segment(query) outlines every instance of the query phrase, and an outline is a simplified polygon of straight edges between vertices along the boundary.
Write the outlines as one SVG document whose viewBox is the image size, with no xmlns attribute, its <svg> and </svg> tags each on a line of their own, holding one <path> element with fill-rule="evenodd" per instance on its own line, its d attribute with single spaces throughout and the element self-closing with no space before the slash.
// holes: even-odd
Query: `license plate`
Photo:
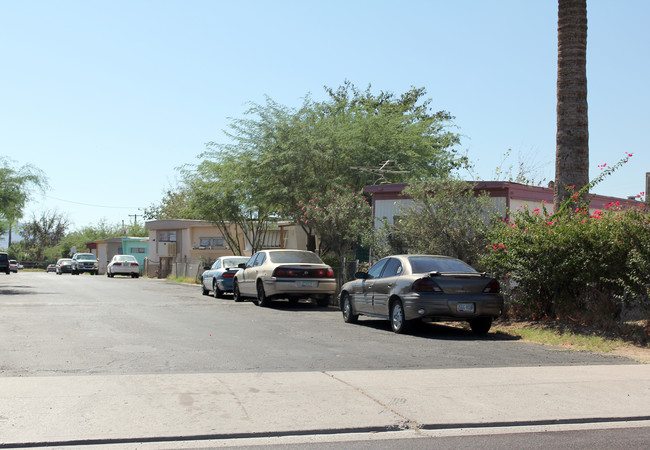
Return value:
<svg viewBox="0 0 650 450">
<path fill-rule="evenodd" d="M 472 303 L 461 303 L 457 304 L 457 312 L 462 313 L 474 313 L 475 309 L 475 305 Z"/>
<path fill-rule="evenodd" d="M 313 281 L 299 281 L 298 283 L 298 287 L 310 288 L 315 287 L 317 282 Z"/>
</svg>

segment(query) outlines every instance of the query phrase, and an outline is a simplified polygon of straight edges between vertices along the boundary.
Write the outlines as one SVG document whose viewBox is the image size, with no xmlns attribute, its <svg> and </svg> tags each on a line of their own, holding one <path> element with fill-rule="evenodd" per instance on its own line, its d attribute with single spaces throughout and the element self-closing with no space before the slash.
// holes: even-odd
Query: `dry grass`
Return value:
<svg viewBox="0 0 650 450">
<path fill-rule="evenodd" d="M 650 348 L 646 321 L 627 322 L 619 326 L 607 328 L 603 327 L 559 321 L 500 321 L 494 323 L 492 331 L 518 337 L 527 341 L 559 346 L 572 350 L 600 352 L 625 356 L 644 363 L 650 363 Z"/>
</svg>

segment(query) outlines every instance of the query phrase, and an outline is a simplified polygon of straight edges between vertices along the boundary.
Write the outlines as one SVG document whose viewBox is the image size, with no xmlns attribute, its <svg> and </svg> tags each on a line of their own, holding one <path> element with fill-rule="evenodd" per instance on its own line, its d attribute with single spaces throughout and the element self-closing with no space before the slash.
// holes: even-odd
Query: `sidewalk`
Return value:
<svg viewBox="0 0 650 450">
<path fill-rule="evenodd" d="M 51 443 L 67 444 L 105 442 L 163 441 L 167 438 L 225 438 L 397 430 L 405 428 L 440 429 L 455 427 L 497 426 L 600 421 L 650 420 L 650 365 L 617 365 L 515 368 L 264 373 L 237 373 L 101 376 L 18 377 L 0 378 L 0 444 Z"/>
</svg>

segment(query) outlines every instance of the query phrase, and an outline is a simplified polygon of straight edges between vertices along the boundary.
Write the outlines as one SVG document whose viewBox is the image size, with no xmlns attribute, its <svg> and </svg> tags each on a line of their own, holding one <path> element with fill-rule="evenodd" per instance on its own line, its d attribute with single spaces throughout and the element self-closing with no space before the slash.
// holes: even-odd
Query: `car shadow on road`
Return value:
<svg viewBox="0 0 650 450">
<path fill-rule="evenodd" d="M 332 306 L 319 306 L 315 303 L 305 300 L 301 300 L 297 302 L 292 303 L 287 300 L 273 300 L 267 308 L 280 311 L 291 311 L 312 312 L 335 311 L 339 309 Z"/>
<path fill-rule="evenodd" d="M 521 340 L 521 337 L 508 335 L 500 332 L 491 331 L 487 334 L 481 335 L 473 333 L 468 327 L 464 328 L 464 322 L 427 322 L 414 320 L 411 328 L 407 334 L 414 337 L 435 340 L 472 341 L 514 341 Z M 389 333 L 393 333 L 388 320 L 361 317 L 356 325 L 383 331 Z"/>
<path fill-rule="evenodd" d="M 11 285 L 7 286 L 0 287 L 0 296 L 5 295 L 19 295 L 27 293 L 26 291 L 32 291 L 35 289 L 31 286 L 17 285 Z"/>
</svg>

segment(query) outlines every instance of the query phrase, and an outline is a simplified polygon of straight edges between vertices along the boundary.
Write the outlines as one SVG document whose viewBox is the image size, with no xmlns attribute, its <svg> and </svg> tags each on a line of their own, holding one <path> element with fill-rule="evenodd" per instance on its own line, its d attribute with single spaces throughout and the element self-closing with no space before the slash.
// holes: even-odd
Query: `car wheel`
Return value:
<svg viewBox="0 0 650 450">
<path fill-rule="evenodd" d="M 341 308 L 343 316 L 344 322 L 349 323 L 357 323 L 359 315 L 353 313 L 351 302 L 348 292 L 343 292 L 341 299 Z"/>
<path fill-rule="evenodd" d="M 258 280 L 256 290 L 257 288 L 257 305 L 261 307 L 265 307 L 269 306 L 270 302 L 270 299 L 266 296 L 262 280 Z"/>
<path fill-rule="evenodd" d="M 209 295 L 209 290 L 205 288 L 203 281 L 202 279 L 201 281 L 202 295 Z"/>
<path fill-rule="evenodd" d="M 239 290 L 238 284 L 235 280 L 233 283 L 233 293 L 234 301 L 237 302 L 241 302 L 244 300 L 243 299 Z"/>
<path fill-rule="evenodd" d="M 214 281 L 213 282 L 213 293 L 215 298 L 222 298 L 223 296 L 223 291 L 220 290 L 217 284 L 216 280 Z"/>
<path fill-rule="evenodd" d="M 330 295 L 326 295 L 322 297 L 316 299 L 316 302 L 319 307 L 325 307 L 329 306 L 331 297 Z"/>
<path fill-rule="evenodd" d="M 398 299 L 393 302 L 391 308 L 391 312 L 390 317 L 391 327 L 394 332 L 398 334 L 406 333 L 410 327 L 410 322 L 406 320 L 403 306 L 401 300 Z"/>
<path fill-rule="evenodd" d="M 492 323 L 492 317 L 481 317 L 479 318 L 470 320 L 469 323 L 473 333 L 476 334 L 487 334 L 491 327 Z"/>
<path fill-rule="evenodd" d="M 134 274 L 134 278 L 137 278 L 135 279 L 139 278 L 140 274 L 139 276 L 139 273 L 135 273 L 137 274 Z"/>
</svg>

